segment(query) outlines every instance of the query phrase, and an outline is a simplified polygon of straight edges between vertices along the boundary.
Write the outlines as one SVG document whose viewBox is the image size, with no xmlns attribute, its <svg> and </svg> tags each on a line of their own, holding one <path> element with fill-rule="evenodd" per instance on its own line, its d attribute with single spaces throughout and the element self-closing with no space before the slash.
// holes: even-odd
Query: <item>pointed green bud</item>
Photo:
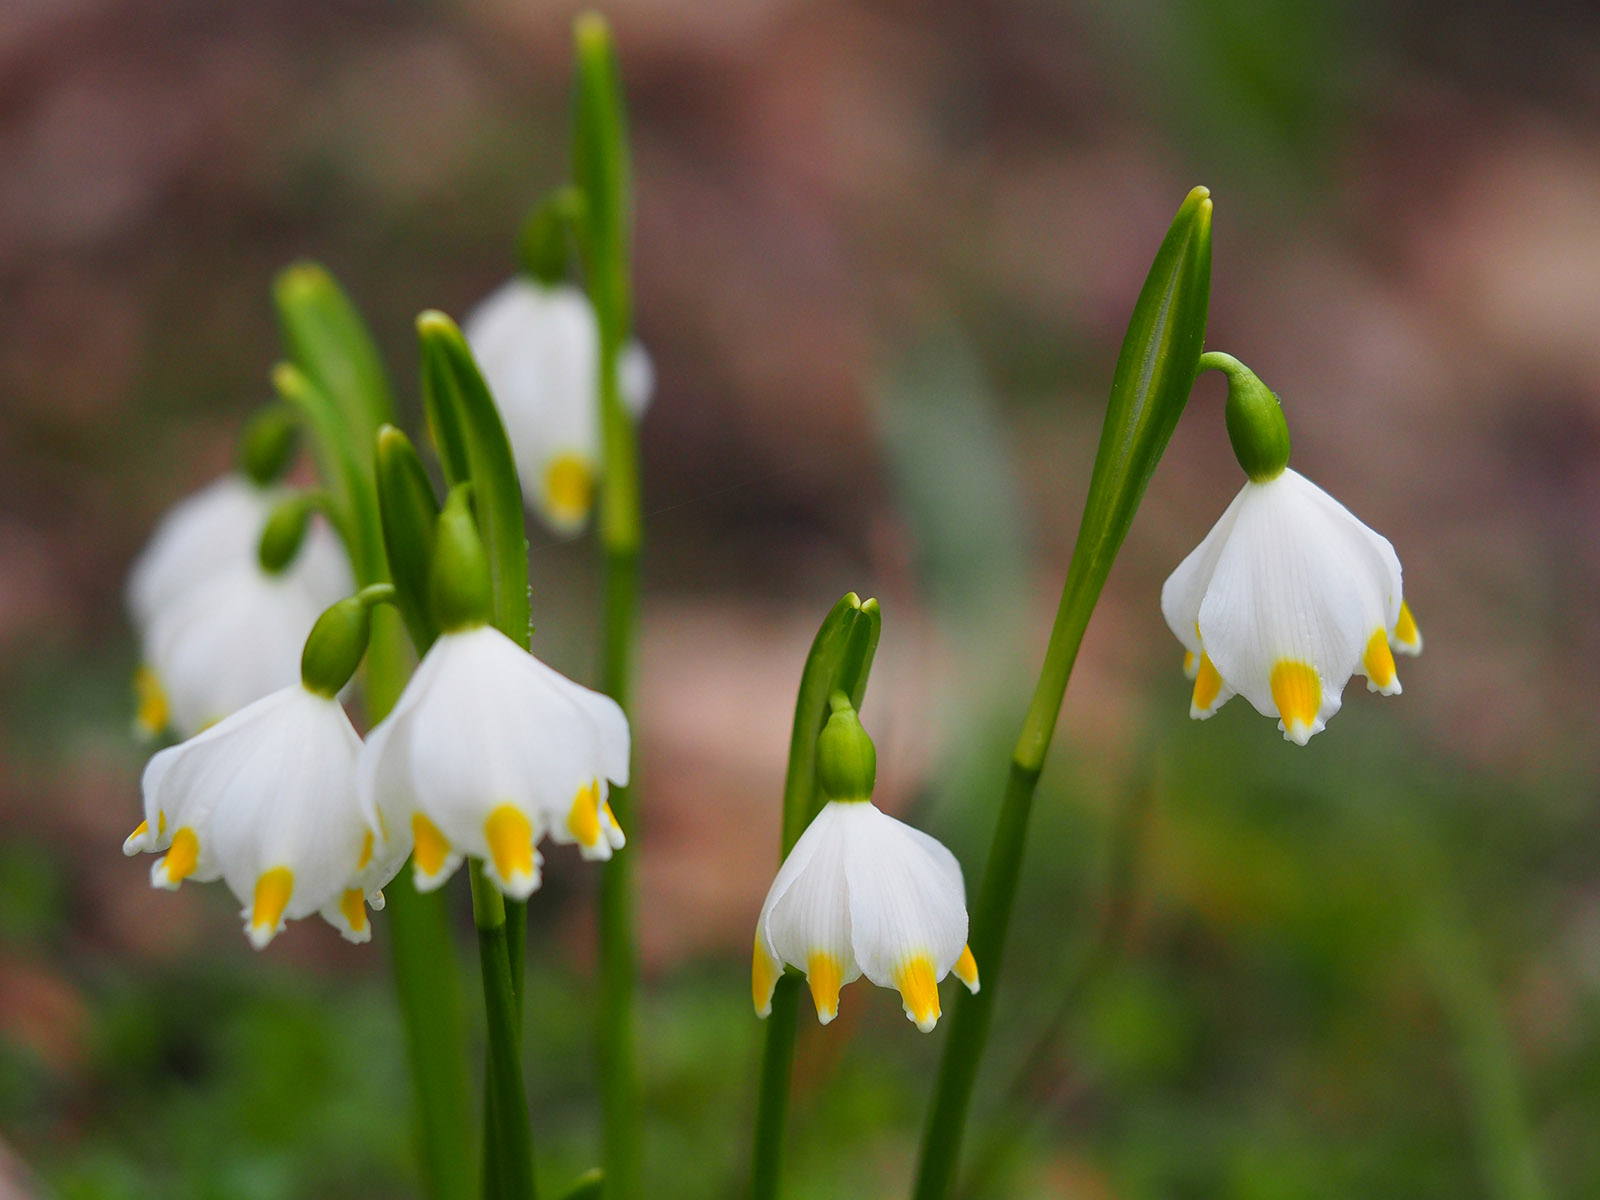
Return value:
<svg viewBox="0 0 1600 1200">
<path fill-rule="evenodd" d="M 375 584 L 326 608 L 313 627 L 304 646 L 301 665 L 302 683 L 308 691 L 333 698 L 349 683 L 365 654 L 370 634 L 370 611 L 375 604 L 392 601 L 395 589 L 389 584 Z"/>
<path fill-rule="evenodd" d="M 259 410 L 247 424 L 239 442 L 238 463 L 240 471 L 259 486 L 265 487 L 278 479 L 288 467 L 295 451 L 297 430 L 294 412 L 285 406 L 273 403 Z"/>
<path fill-rule="evenodd" d="M 824 794 L 832 801 L 863 802 L 871 799 L 876 777 L 876 753 L 872 740 L 864 729 L 848 697 L 841 691 L 830 696 L 831 714 L 817 741 L 817 780 Z"/>
<path fill-rule="evenodd" d="M 518 238 L 518 257 L 521 270 L 542 285 L 554 286 L 567 278 L 570 236 L 583 211 L 583 195 L 570 185 L 550 193 L 532 212 L 524 222 Z"/>
<path fill-rule="evenodd" d="M 1237 460 L 1253 482 L 1265 482 L 1277 477 L 1286 467 L 1290 453 L 1290 437 L 1278 398 L 1250 369 L 1231 356 L 1220 352 L 1208 352 L 1200 358 L 1199 370 L 1219 369 L 1228 377 L 1228 392 L 1225 411 L 1226 426 Z"/>
<path fill-rule="evenodd" d="M 429 589 L 433 616 L 441 632 L 450 632 L 487 624 L 492 614 L 491 578 L 488 557 L 470 505 L 470 485 L 462 484 L 452 488 L 439 515 L 430 571 Z"/>
<path fill-rule="evenodd" d="M 287 496 L 275 506 L 269 515 L 259 541 L 258 556 L 262 569 L 269 574 L 280 574 L 292 563 L 298 554 L 308 529 L 311 512 L 319 500 L 313 492 L 299 492 Z"/>
</svg>

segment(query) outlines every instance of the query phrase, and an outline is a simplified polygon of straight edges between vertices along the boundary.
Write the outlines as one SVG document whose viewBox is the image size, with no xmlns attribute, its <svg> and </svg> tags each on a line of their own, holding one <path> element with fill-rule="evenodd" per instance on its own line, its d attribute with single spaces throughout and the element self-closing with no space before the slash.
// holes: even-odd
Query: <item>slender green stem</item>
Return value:
<svg viewBox="0 0 1600 1200">
<path fill-rule="evenodd" d="M 533 1149 L 522 1078 L 520 1036 L 507 948 L 506 910 L 500 892 L 484 877 L 480 861 L 472 860 L 470 870 L 474 915 L 478 936 L 488 1039 L 487 1078 L 493 1103 L 486 1105 L 486 1128 L 485 1200 L 532 1200 L 536 1195 L 533 1167 Z"/>
<path fill-rule="evenodd" d="M 601 977 L 598 1044 L 603 1113 L 605 1190 L 608 1200 L 632 1200 L 641 1193 L 640 1140 L 641 1101 L 636 1066 L 635 981 L 637 969 L 633 927 L 633 862 L 638 850 L 632 848 L 616 855 L 601 868 L 598 915 Z M 602 688 L 627 709 L 631 690 L 638 591 L 638 560 L 636 552 L 611 552 L 606 555 L 606 588 Z M 637 837 L 633 788 L 611 788 L 608 800 L 619 825 L 633 837 Z"/>
<path fill-rule="evenodd" d="M 765 1040 L 757 1105 L 749 1195 L 756 1200 L 769 1200 L 777 1195 L 786 1125 L 793 1055 L 801 996 L 801 979 L 797 974 L 786 971 L 778 980 L 773 993 Z"/>
<path fill-rule="evenodd" d="M 969 1107 L 993 1012 L 1035 791 L 1087 624 L 1151 476 L 1188 398 L 1202 349 L 1209 301 L 1211 201 L 1205 188 L 1195 188 L 1185 200 L 1162 242 L 1133 310 L 1114 373 L 1104 426 L 1075 547 L 1036 687 L 1015 746 L 985 869 L 969 927 L 969 944 L 985 978 L 981 992 L 958 996 L 925 1129 L 914 1200 L 944 1200 L 953 1186 Z"/>
</svg>

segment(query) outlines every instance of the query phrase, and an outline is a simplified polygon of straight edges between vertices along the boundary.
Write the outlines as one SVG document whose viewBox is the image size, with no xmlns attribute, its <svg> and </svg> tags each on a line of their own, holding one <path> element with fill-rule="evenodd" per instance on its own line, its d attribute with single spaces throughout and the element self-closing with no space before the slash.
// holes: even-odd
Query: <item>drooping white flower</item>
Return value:
<svg viewBox="0 0 1600 1200">
<path fill-rule="evenodd" d="M 246 935 L 259 950 L 291 920 L 319 913 L 348 940 L 360 942 L 371 938 L 367 907 L 382 908 L 381 889 L 403 860 L 365 818 L 356 796 L 355 775 L 360 740 L 336 697 L 316 693 L 297 681 L 243 707 L 201 733 L 152 757 L 142 777 L 144 820 L 124 844 L 125 853 L 166 852 L 152 867 L 152 884 L 173 890 L 186 878 L 204 882 L 222 878 L 242 904 Z"/>
<path fill-rule="evenodd" d="M 479 304 L 464 324 L 464 333 L 502 417 L 515 458 L 525 497 L 553 530 L 575 532 L 588 519 L 599 469 L 601 440 L 597 377 L 599 332 L 593 309 L 585 293 L 569 284 L 547 286 L 520 275 L 502 285 Z M 619 386 L 623 403 L 636 418 L 646 409 L 654 387 L 653 368 L 641 345 L 633 341 L 619 355 Z"/>
<path fill-rule="evenodd" d="M 962 871 L 953 854 L 934 838 L 885 814 L 869 801 L 832 801 L 825 805 L 786 857 L 763 904 L 756 929 L 752 976 L 753 999 L 758 1014 L 767 1016 L 777 980 L 787 962 L 806 973 L 819 1020 L 826 1025 L 837 1015 L 840 988 L 864 974 L 874 984 L 899 990 L 907 1016 L 925 1033 L 933 1029 L 941 1012 L 937 984 L 952 970 L 974 993 L 978 990 L 977 968 L 966 942 L 968 924 Z"/>
<path fill-rule="evenodd" d="M 280 574 L 270 575 L 261 569 L 257 551 L 272 509 L 289 493 L 278 487 L 257 485 L 242 475 L 231 473 L 181 501 L 162 518 L 131 570 L 127 588 L 128 608 L 143 648 L 143 664 L 135 680 L 139 699 L 138 725 L 148 734 L 158 734 L 170 725 L 186 736 L 296 678 L 299 649 L 319 611 L 353 589 L 352 576 L 342 544 L 321 519 L 311 521 L 292 563 Z"/>
<path fill-rule="evenodd" d="M 1201 544 L 1176 569 L 1163 586 L 1161 605 L 1167 624 L 1183 644 L 1195 680 L 1190 715 L 1205 719 L 1237 692 L 1264 715 L 1277 716 L 1286 738 L 1303 746 L 1340 708 L 1342 691 L 1353 673 L 1365 676 L 1370 690 L 1393 696 L 1401 691 L 1392 651 L 1416 654 L 1422 641 L 1402 595 L 1402 569 L 1391 545 L 1315 484 L 1287 467 L 1270 479 L 1248 481 Z"/>
<path fill-rule="evenodd" d="M 156 688 L 153 709 L 140 715 L 151 718 L 156 730 L 168 723 L 186 737 L 298 679 L 302 646 L 315 621 L 330 601 L 324 583 L 313 584 L 298 562 L 279 574 L 268 574 L 253 559 L 217 573 L 175 599 L 152 620 L 144 636 L 143 654 L 147 675 L 140 685 Z M 353 587 L 347 576 L 344 592 Z"/>
<path fill-rule="evenodd" d="M 483 859 L 486 873 L 507 895 L 524 899 L 539 886 L 542 858 L 535 846 L 547 833 L 556 843 L 576 843 L 586 859 L 606 859 L 626 841 L 607 803 L 609 784 L 626 786 L 629 769 L 629 728 L 625 714 L 612 699 L 568 680 L 488 624 L 474 624 L 441 634 L 424 657 L 390 715 L 370 732 L 359 762 L 358 794 L 370 822 L 414 842 L 415 880 L 420 891 L 439 887 L 468 855 Z"/>
</svg>

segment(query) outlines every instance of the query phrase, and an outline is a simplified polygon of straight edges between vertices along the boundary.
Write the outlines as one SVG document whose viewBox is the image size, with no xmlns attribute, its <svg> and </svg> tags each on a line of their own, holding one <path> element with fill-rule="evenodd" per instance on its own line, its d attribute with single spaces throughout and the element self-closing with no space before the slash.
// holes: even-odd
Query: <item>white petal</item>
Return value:
<svg viewBox="0 0 1600 1200">
<path fill-rule="evenodd" d="M 1188 652 L 1196 656 L 1196 664 L 1202 648 L 1198 628 L 1200 607 L 1223 549 L 1230 535 L 1249 486 L 1237 494 L 1211 530 L 1196 548 L 1181 562 L 1164 583 L 1161 596 L 1161 609 L 1169 627 Z"/>
<path fill-rule="evenodd" d="M 230 473 L 179 501 L 162 517 L 130 571 L 127 589 L 127 605 L 136 626 L 142 631 L 156 615 L 200 583 L 225 570 L 246 565 L 255 553 L 263 524 L 278 493 L 273 489 L 261 489 L 240 475 Z"/>
<path fill-rule="evenodd" d="M 858 978 L 861 972 L 852 952 L 850 913 L 845 868 L 850 822 L 837 804 L 829 803 L 815 819 L 802 838 L 814 835 L 806 863 L 766 913 L 765 925 L 776 956 L 807 973 L 820 1022 L 827 1024 L 837 1015 L 840 987 Z"/>
<path fill-rule="evenodd" d="M 619 390 L 623 403 L 635 420 L 641 417 L 648 407 L 654 394 L 656 379 L 653 361 L 644 346 L 635 338 L 623 348 L 618 359 Z"/>
</svg>

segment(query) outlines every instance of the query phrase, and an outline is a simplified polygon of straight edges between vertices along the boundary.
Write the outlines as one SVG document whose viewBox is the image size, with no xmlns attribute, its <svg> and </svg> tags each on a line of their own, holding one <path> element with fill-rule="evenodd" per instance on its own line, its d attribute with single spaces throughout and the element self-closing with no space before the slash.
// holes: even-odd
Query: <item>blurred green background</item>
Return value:
<svg viewBox="0 0 1600 1200">
<path fill-rule="evenodd" d="M 1301 751 L 1239 700 L 1196 725 L 1158 586 L 1236 490 L 1215 377 L 1201 381 L 1091 626 L 1047 774 L 968 1154 L 968 1197 L 1516 1200 L 1600 1195 L 1600 826 L 1590 668 L 1600 650 L 1600 13 L 1591 4 L 914 0 L 623 1 L 610 7 L 623 52 L 637 164 L 638 323 L 662 382 L 643 430 L 648 522 L 640 735 L 643 1034 L 652 1196 L 733 1197 L 744 1169 L 760 1027 L 748 1008 L 748 937 L 774 865 L 786 730 L 804 647 L 828 605 L 848 588 L 881 598 L 886 630 L 864 716 L 881 749 L 880 802 L 944 837 L 976 884 L 1008 753 L 1066 566 L 1118 340 L 1150 255 L 1188 186 L 1208 184 L 1216 202 L 1211 346 L 1239 354 L 1284 396 L 1299 466 L 1395 542 L 1428 646 L 1394 701 L 1352 687 L 1330 729 Z M 254 955 L 220 887 L 156 894 L 118 844 L 138 815 L 124 572 L 161 510 L 220 471 L 278 353 L 267 290 L 273 272 L 301 254 L 327 262 L 364 305 L 415 416 L 411 315 L 429 305 L 460 315 L 507 273 L 519 216 L 563 172 L 569 7 L 350 0 L 7 0 L 0 14 L 0 1195 L 83 1198 L 370 1198 L 414 1195 L 405 1071 L 383 944 L 351 948 L 311 921 Z M 919 1036 L 889 994 L 858 983 L 827 1030 L 805 1020 L 798 1060 L 789 1193 L 797 1199 L 904 1195 L 942 1033 Z M 592 871 L 560 852 L 533 907 L 527 1054 L 543 1179 L 554 1187 L 598 1158 L 592 1071 Z M 536 650 L 582 680 L 596 639 L 594 546 L 533 534 Z"/>
</svg>

